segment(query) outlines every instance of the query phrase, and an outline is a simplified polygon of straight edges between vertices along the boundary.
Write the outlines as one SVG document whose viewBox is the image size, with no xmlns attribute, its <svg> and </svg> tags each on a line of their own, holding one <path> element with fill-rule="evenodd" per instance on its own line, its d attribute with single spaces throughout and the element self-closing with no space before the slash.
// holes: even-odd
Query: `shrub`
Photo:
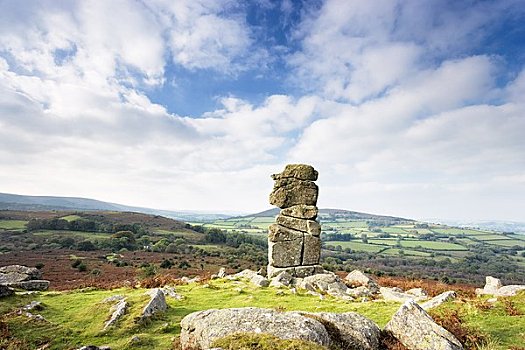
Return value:
<svg viewBox="0 0 525 350">
<path fill-rule="evenodd" d="M 44 263 L 40 262 L 39 262 L 35 264 L 35 268 L 39 269 L 39 270 L 43 268 L 45 265 Z"/>
<path fill-rule="evenodd" d="M 76 261 L 75 259 L 71 265 L 73 268 L 78 268 L 78 266 L 82 264 L 82 261 L 79 259 L 76 259 Z"/>
<path fill-rule="evenodd" d="M 80 272 L 84 272 L 87 271 L 87 265 L 82 262 L 83 263 L 80 263 L 77 267 L 77 268 Z"/>
<path fill-rule="evenodd" d="M 170 269 L 172 266 L 173 268 L 174 263 L 172 261 L 165 259 L 161 262 L 160 266 L 161 268 Z"/>
</svg>

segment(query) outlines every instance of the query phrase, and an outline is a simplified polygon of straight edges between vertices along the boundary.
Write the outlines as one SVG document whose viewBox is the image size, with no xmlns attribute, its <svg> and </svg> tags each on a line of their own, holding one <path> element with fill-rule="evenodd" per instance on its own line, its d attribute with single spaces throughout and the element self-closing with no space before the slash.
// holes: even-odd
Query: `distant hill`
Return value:
<svg viewBox="0 0 525 350">
<path fill-rule="evenodd" d="M 395 222 L 415 222 L 415 220 L 402 218 L 398 217 L 379 215 L 358 212 L 345 210 L 341 209 L 319 209 L 319 217 L 327 217 L 357 220 L 382 221 Z M 273 208 L 258 213 L 249 215 L 244 217 L 273 217 L 279 214 L 280 208 Z"/>
<path fill-rule="evenodd" d="M 187 211 L 171 211 L 129 206 L 86 198 L 70 197 L 46 196 L 30 196 L 4 193 L 0 193 L 0 210 L 42 211 L 60 210 L 97 211 L 137 212 L 148 214 L 159 215 L 183 221 L 207 221 L 227 218 L 232 215 L 209 213 L 204 213 Z"/>
</svg>

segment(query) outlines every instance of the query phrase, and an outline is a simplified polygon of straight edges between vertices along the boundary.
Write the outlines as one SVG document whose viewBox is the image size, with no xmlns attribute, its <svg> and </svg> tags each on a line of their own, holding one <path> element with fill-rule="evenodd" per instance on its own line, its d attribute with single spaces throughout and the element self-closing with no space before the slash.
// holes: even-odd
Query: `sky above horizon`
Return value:
<svg viewBox="0 0 525 350">
<path fill-rule="evenodd" d="M 34 195 L 75 196 L 159 209 L 249 213 L 269 208 L 268 197 L 273 185 L 270 174 L 281 171 L 286 163 L 311 163 L 319 172 L 319 206 L 421 219 L 500 220 L 525 221 L 525 0 L 492 1 L 418 0 L 237 1 L 193 0 L 24 1 L 0 0 L 0 192 Z"/>
</svg>

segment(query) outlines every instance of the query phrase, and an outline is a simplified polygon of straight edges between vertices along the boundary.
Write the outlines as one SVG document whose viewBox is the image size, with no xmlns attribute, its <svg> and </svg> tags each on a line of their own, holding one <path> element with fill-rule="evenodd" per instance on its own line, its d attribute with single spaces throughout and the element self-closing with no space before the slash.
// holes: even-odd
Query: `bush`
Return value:
<svg viewBox="0 0 525 350">
<path fill-rule="evenodd" d="M 82 262 L 80 259 L 76 259 L 71 265 L 73 268 L 76 268 L 83 263 Z"/>
<path fill-rule="evenodd" d="M 160 266 L 161 268 L 170 269 L 172 266 L 173 268 L 174 263 L 172 261 L 165 259 L 161 262 Z"/>
<path fill-rule="evenodd" d="M 87 271 L 87 265 L 82 262 L 83 263 L 80 263 L 77 267 L 77 268 L 80 272 L 84 272 Z"/>
<path fill-rule="evenodd" d="M 39 270 L 43 268 L 45 265 L 44 263 L 40 262 L 35 264 L 35 268 L 39 269 Z"/>
</svg>

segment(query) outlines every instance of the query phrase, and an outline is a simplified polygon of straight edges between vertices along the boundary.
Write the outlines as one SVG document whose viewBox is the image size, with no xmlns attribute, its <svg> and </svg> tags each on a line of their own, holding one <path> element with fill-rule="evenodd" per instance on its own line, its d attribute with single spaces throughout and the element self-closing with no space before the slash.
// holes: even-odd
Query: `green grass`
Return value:
<svg viewBox="0 0 525 350">
<path fill-rule="evenodd" d="M 393 255 L 400 255 L 401 250 L 405 256 L 427 257 L 431 257 L 431 253 L 424 252 L 412 250 L 403 249 L 395 248 L 391 248 L 382 252 L 382 254 Z"/>
<path fill-rule="evenodd" d="M 487 241 L 484 243 L 495 245 L 509 247 L 518 246 L 525 247 L 525 241 L 505 239 L 506 240 L 495 240 Z"/>
<path fill-rule="evenodd" d="M 424 248 L 435 250 L 466 250 L 468 249 L 458 244 L 448 242 L 436 241 L 411 240 L 401 240 L 402 247 L 414 248 L 420 246 Z"/>
<path fill-rule="evenodd" d="M 328 241 L 327 240 L 326 245 L 338 246 L 339 244 L 343 249 L 348 248 L 357 251 L 374 252 L 377 253 L 389 247 L 387 246 L 375 245 L 363 243 L 358 241 Z"/>
<path fill-rule="evenodd" d="M 446 314 L 451 311 L 457 311 L 467 326 L 479 330 L 490 337 L 496 344 L 493 350 L 507 350 L 513 346 L 517 348 L 523 347 L 525 343 L 525 293 L 521 292 L 518 296 L 510 298 L 501 298 L 495 303 L 494 307 L 487 309 L 476 307 L 474 303 L 446 303 L 438 310 L 440 314 Z M 512 304 L 522 315 L 510 316 L 505 306 L 505 300 L 509 300 Z"/>
<path fill-rule="evenodd" d="M 66 215 L 68 216 L 60 217 L 60 219 L 65 220 L 69 222 L 82 219 L 82 217 L 78 215 Z"/>
<path fill-rule="evenodd" d="M 63 292 L 46 292 L 33 296 L 19 296 L 4 298 L 0 306 L 0 312 L 4 313 L 10 309 L 22 306 L 33 300 L 40 300 L 46 307 L 39 313 L 56 326 L 39 329 L 37 333 L 25 323 L 27 319 L 18 317 L 8 318 L 9 329 L 18 337 L 32 337 L 36 339 L 32 344 L 39 339 L 47 339 L 53 343 L 50 349 L 61 349 L 84 344 L 110 345 L 112 349 L 130 349 L 129 339 L 136 334 L 143 341 L 132 349 L 171 349 L 172 338 L 180 333 L 180 320 L 191 312 L 214 308 L 246 307 L 251 306 L 256 307 L 277 308 L 281 310 L 290 310 L 340 312 L 354 311 L 370 318 L 383 327 L 400 305 L 395 303 L 347 302 L 330 297 L 323 300 L 300 291 L 297 295 L 285 290 L 281 296 L 274 288 L 256 288 L 246 282 L 218 280 L 210 282 L 208 288 L 198 284 L 193 284 L 178 286 L 176 291 L 186 297 L 182 301 L 166 298 L 170 309 L 147 324 L 142 326 L 135 324 L 135 319 L 140 313 L 148 298 L 144 293 L 145 289 L 118 289 L 111 291 L 102 291 L 94 290 Z M 100 303 L 105 298 L 115 294 L 125 295 L 130 303 L 130 308 L 117 327 L 106 332 L 102 331 L 103 326 L 110 313 L 110 304 Z M 234 288 L 243 288 L 241 293 Z"/>
<path fill-rule="evenodd" d="M 17 220 L 0 220 L 0 230 L 20 230 L 25 229 L 25 225 L 27 224 L 27 221 Z"/>
</svg>

